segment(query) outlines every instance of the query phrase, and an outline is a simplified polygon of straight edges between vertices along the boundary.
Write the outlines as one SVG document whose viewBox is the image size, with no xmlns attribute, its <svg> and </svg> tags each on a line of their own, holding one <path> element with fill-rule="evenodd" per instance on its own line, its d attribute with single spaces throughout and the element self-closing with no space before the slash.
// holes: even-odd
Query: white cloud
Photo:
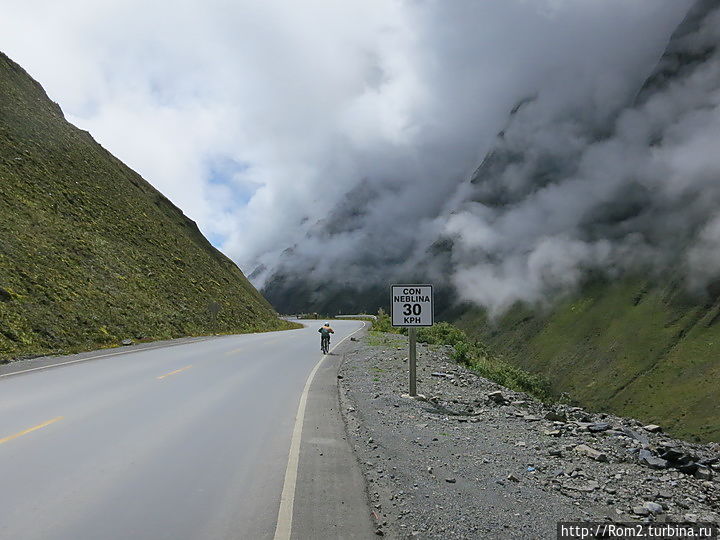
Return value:
<svg viewBox="0 0 720 540">
<path fill-rule="evenodd" d="M 314 267 L 317 277 L 342 274 L 341 279 L 368 279 L 368 268 L 397 271 L 412 254 L 445 233 L 458 239 L 455 256 L 462 262 L 457 282 L 483 282 L 500 293 L 479 296 L 476 300 L 498 306 L 523 292 L 511 293 L 517 279 L 533 284 L 526 294 L 533 297 L 549 280 L 553 285 L 577 281 L 576 269 L 585 259 L 607 255 L 602 243 L 583 245 L 569 232 L 610 190 L 626 167 L 613 162 L 612 143 L 590 146 L 589 130 L 600 129 L 627 103 L 652 67 L 692 0 L 457 0 L 277 1 L 182 0 L 178 1 L 0 0 L 0 47 L 41 82 L 70 118 L 172 199 L 213 238 L 223 238 L 222 248 L 248 272 L 260 261 L 273 269 L 285 248 L 293 245 L 299 273 Z M 498 212 L 460 201 L 475 194 L 465 182 L 506 125 L 509 111 L 520 99 L 535 97 L 507 132 L 507 143 L 526 150 L 530 161 L 506 168 L 501 179 L 509 193 L 524 194 L 539 161 L 554 153 L 576 156 L 588 175 L 523 196 L 513 212 Z M 682 161 L 696 163 L 704 151 L 683 134 L 672 152 L 647 157 L 658 168 L 686 172 Z M 651 131 L 645 116 L 657 120 L 650 103 L 643 112 L 626 113 L 621 124 L 626 137 L 644 137 Z M 475 265 L 477 253 L 484 250 L 503 261 L 497 266 Z M 372 202 L 361 208 L 346 195 L 365 188 Z M 346 230 L 333 236 L 323 233 L 323 226 L 344 221 Z M 342 204 L 358 215 L 331 215 Z M 695 129 L 687 116 L 676 130 Z M 591 170 L 592 163 L 606 159 L 602 170 Z M 550 264 L 546 253 L 569 263 Z"/>
</svg>

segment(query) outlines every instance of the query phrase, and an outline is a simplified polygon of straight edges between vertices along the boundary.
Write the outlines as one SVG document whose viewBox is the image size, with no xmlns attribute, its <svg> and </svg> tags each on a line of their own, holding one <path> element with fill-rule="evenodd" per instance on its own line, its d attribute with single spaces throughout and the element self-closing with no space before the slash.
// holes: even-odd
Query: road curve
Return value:
<svg viewBox="0 0 720 540">
<path fill-rule="evenodd" d="M 46 540 L 111 539 L 176 539 L 273 538 L 298 404 L 309 374 L 321 358 L 317 329 L 312 325 L 304 329 L 283 332 L 219 337 L 178 346 L 149 349 L 0 378 L 0 539 Z M 364 326 L 360 321 L 335 321 L 334 344 Z"/>
</svg>

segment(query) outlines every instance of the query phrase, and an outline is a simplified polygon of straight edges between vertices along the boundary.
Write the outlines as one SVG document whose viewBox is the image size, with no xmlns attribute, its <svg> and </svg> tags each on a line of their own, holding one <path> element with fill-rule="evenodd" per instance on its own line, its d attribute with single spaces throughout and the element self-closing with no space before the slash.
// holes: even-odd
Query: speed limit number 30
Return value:
<svg viewBox="0 0 720 540">
<path fill-rule="evenodd" d="M 391 299 L 392 325 L 396 327 L 429 326 L 433 326 L 433 294 L 432 285 L 393 285 L 391 289 Z"/>
</svg>

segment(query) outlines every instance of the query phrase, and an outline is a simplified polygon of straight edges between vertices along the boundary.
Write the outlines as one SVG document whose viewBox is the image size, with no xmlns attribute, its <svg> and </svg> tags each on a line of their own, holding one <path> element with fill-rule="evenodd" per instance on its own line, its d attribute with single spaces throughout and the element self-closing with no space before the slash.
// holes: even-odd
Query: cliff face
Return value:
<svg viewBox="0 0 720 540">
<path fill-rule="evenodd" d="M 114 343 L 127 338 L 163 338 L 214 332 L 241 332 L 285 328 L 268 302 L 255 290 L 235 264 L 211 246 L 192 221 L 152 186 L 95 142 L 89 134 L 67 123 L 58 105 L 49 100 L 42 87 L 21 68 L 0 52 L 0 360 L 26 355 L 85 349 Z M 217 302 L 219 311 L 214 319 L 210 312 L 210 305 Z"/>
</svg>

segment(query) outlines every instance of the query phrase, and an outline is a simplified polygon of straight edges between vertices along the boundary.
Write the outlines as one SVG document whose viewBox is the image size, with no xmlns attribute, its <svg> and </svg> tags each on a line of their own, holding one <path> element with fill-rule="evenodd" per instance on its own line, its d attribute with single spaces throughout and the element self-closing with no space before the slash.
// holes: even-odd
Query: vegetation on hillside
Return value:
<svg viewBox="0 0 720 540">
<path fill-rule="evenodd" d="M 288 328 L 291 324 L 279 319 L 267 301 L 254 289 L 235 264 L 211 246 L 191 220 L 144 180 L 95 142 L 90 135 L 66 122 L 59 107 L 48 98 L 42 88 L 23 69 L 0 53 L 0 361 L 22 356 L 66 352 L 113 345 L 124 339 L 159 339 L 211 333 L 247 332 Z"/>
<path fill-rule="evenodd" d="M 549 383 L 541 376 L 533 374 L 505 361 L 501 356 L 492 352 L 478 340 L 469 338 L 465 332 L 452 324 L 445 322 L 441 322 L 429 327 L 419 328 L 417 332 L 417 341 L 433 345 L 448 345 L 454 348 L 452 359 L 468 367 L 483 377 L 494 381 L 511 389 L 528 393 L 542 400 L 552 400 Z M 377 320 L 373 322 L 373 332 L 395 333 L 407 335 L 407 328 L 397 328 L 392 326 L 390 318 L 381 308 L 378 312 Z"/>
<path fill-rule="evenodd" d="M 720 361 L 718 354 L 720 339 L 720 298 L 709 294 L 705 299 L 690 296 L 680 281 L 667 280 L 665 286 L 657 285 L 662 281 L 639 277 L 611 281 L 598 279 L 588 283 L 578 292 L 549 309 L 518 304 L 498 321 L 490 321 L 481 309 L 469 309 L 456 323 L 471 336 L 487 344 L 515 365 L 546 377 L 555 392 L 565 392 L 574 400 L 590 408 L 638 418 L 661 425 L 673 435 L 703 441 L 720 441 Z"/>
</svg>

